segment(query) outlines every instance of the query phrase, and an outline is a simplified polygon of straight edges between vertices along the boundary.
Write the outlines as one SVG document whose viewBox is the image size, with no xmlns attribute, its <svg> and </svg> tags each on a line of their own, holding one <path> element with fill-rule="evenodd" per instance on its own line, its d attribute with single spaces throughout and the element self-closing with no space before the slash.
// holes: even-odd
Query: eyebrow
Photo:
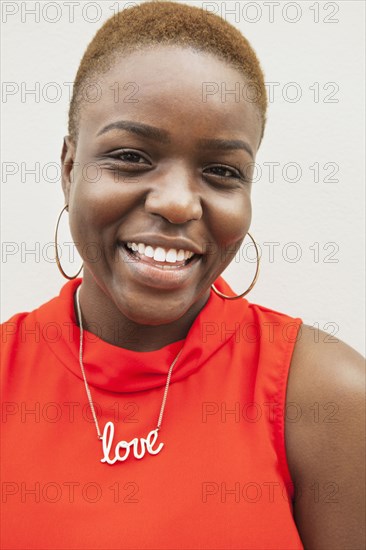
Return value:
<svg viewBox="0 0 366 550">
<path fill-rule="evenodd" d="M 126 130 L 139 136 L 147 138 L 156 140 L 162 143 L 166 143 L 170 142 L 170 138 L 168 132 L 164 130 L 146 124 L 129 121 L 120 120 L 109 124 L 100 130 L 97 134 L 97 136 L 104 134 L 113 130 Z"/>
<path fill-rule="evenodd" d="M 158 141 L 165 144 L 172 142 L 168 132 L 159 128 L 145 124 L 131 121 L 120 120 L 109 124 L 102 128 L 96 135 L 99 136 L 114 130 L 125 130 L 140 136 Z M 208 149 L 233 150 L 244 150 L 253 158 L 255 157 L 248 143 L 242 140 L 207 139 L 202 139 L 198 142 L 201 147 Z"/>
<path fill-rule="evenodd" d="M 203 139 L 199 140 L 199 144 L 204 147 L 208 149 L 217 149 L 229 151 L 230 150 L 237 150 L 241 149 L 246 151 L 253 159 L 254 157 L 253 153 L 248 143 L 242 140 L 235 140 L 213 139 Z"/>
</svg>

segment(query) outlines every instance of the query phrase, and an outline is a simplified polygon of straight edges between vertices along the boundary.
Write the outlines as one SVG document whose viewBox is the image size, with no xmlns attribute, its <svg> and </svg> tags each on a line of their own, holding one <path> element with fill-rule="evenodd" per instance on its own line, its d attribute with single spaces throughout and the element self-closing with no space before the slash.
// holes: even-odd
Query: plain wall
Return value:
<svg viewBox="0 0 366 550">
<path fill-rule="evenodd" d="M 263 251 L 259 282 L 248 297 L 250 301 L 302 318 L 305 322 L 332 333 L 362 352 L 364 348 L 364 95 L 364 3 L 360 1 L 322 2 L 197 2 L 188 2 L 220 14 L 242 31 L 256 51 L 263 67 L 270 96 L 267 128 L 257 159 L 258 166 L 253 189 L 253 219 L 250 231 Z M 2 322 L 18 312 L 31 310 L 58 294 L 65 281 L 56 268 L 52 246 L 57 217 L 64 204 L 59 173 L 60 155 L 63 137 L 67 132 L 67 115 L 72 83 L 82 54 L 98 28 L 117 9 L 136 2 L 2 2 L 2 162 L 1 213 L 2 247 L 1 286 Z M 250 284 L 255 265 L 242 259 L 254 251 L 246 247 L 247 239 L 240 253 L 223 275 L 236 292 L 241 292 Z M 71 240 L 65 215 L 60 242 Z M 69 271 L 77 271 L 78 260 Z M 225 95 L 225 84 L 219 83 Z"/>
</svg>

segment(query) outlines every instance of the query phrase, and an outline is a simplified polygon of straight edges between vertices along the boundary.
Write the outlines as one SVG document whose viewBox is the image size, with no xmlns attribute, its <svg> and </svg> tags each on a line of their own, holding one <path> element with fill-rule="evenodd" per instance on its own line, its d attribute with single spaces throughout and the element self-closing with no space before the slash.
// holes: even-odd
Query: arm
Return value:
<svg viewBox="0 0 366 550">
<path fill-rule="evenodd" d="M 365 523 L 365 372 L 363 357 L 346 344 L 304 324 L 293 354 L 287 389 L 286 404 L 294 403 L 298 412 L 296 421 L 285 420 L 285 433 L 288 464 L 298 495 L 295 499 L 294 516 L 305 550 L 363 550 L 366 546 L 364 527 Z"/>
</svg>

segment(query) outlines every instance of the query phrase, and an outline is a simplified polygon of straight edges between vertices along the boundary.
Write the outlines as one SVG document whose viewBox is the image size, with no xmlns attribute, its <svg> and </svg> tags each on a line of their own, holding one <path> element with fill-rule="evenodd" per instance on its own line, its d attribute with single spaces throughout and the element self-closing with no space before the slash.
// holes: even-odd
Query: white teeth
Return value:
<svg viewBox="0 0 366 550">
<path fill-rule="evenodd" d="M 150 246 L 146 246 L 144 253 L 147 257 L 153 258 L 154 256 L 154 249 Z"/>
<path fill-rule="evenodd" d="M 162 262 L 176 263 L 191 258 L 194 254 L 193 252 L 182 249 L 177 250 L 172 248 L 167 251 L 164 248 L 160 247 L 153 248 L 152 246 L 146 245 L 143 243 L 127 242 L 127 247 L 134 251 L 139 253 L 140 255 L 144 255 L 150 258 L 154 258 L 155 261 Z"/>
<path fill-rule="evenodd" d="M 165 261 L 166 257 L 166 253 L 164 249 L 160 247 L 158 247 L 155 249 L 154 256 L 154 260 L 157 261 Z"/>
<path fill-rule="evenodd" d="M 166 261 L 168 261 L 172 263 L 175 263 L 177 260 L 177 251 L 174 249 L 169 249 L 169 250 L 166 255 Z"/>
</svg>

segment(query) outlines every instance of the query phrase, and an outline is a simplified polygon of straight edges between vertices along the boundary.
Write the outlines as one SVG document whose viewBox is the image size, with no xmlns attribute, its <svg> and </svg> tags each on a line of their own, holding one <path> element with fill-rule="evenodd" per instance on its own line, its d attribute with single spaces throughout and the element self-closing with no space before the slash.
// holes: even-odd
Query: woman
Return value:
<svg viewBox="0 0 366 550">
<path fill-rule="evenodd" d="M 62 271 L 69 280 L 58 296 L 30 313 L 19 313 L 2 325 L 4 413 L 6 428 L 3 500 L 5 548 L 147 548 L 354 549 L 364 546 L 362 485 L 363 463 L 359 447 L 362 436 L 362 358 L 342 341 L 329 346 L 299 319 L 247 302 L 244 292 L 237 297 L 220 275 L 233 258 L 249 231 L 251 218 L 251 175 L 266 121 L 266 99 L 263 76 L 257 58 L 244 36 L 220 18 L 184 4 L 153 2 L 128 9 L 105 23 L 88 47 L 77 73 L 69 116 L 69 131 L 62 148 L 62 183 L 65 201 L 58 220 L 67 209 L 73 239 L 83 260 L 83 278 Z M 225 82 L 229 90 L 239 81 L 242 101 L 223 101 L 209 84 Z M 337 404 L 326 422 L 314 422 L 315 404 Z M 297 422 L 290 422 L 284 412 L 291 405 L 302 412 Z M 102 90 L 97 102 L 87 102 L 91 88 Z"/>
</svg>

